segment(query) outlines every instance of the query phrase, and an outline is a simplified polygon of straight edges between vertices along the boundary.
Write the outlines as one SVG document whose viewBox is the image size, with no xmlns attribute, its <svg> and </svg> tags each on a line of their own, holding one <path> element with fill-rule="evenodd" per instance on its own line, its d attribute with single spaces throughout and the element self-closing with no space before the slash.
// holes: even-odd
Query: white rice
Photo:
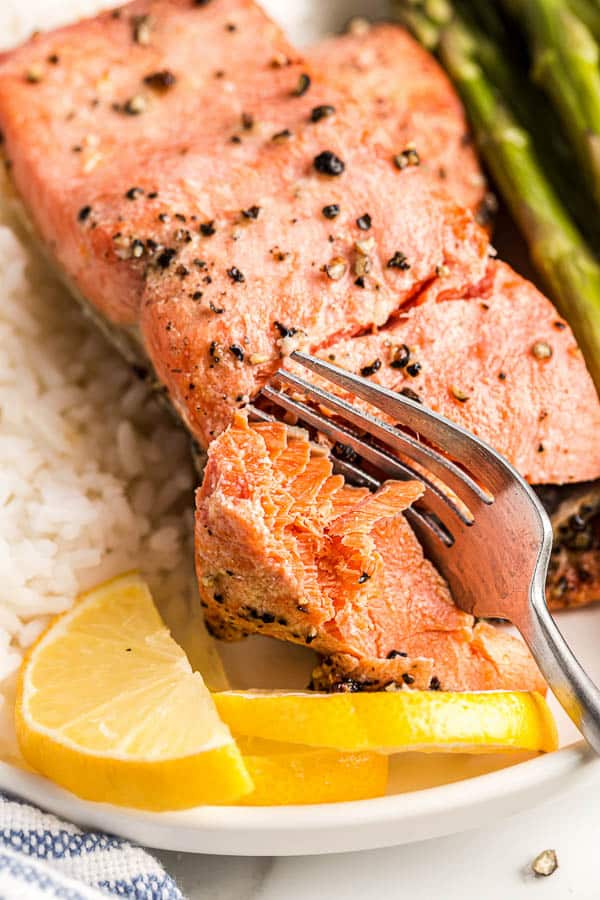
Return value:
<svg viewBox="0 0 600 900">
<path fill-rule="evenodd" d="M 0 192 L 0 755 L 10 752 L 13 739 L 9 698 L 22 654 L 53 614 L 67 609 L 80 591 L 128 569 L 139 568 L 148 579 L 162 611 L 177 605 L 174 615 L 181 621 L 181 606 L 193 602 L 192 530 L 194 477 L 187 438 L 85 317 L 30 247 L 14 222 L 6 189 Z M 90 12 L 109 3 L 90 0 L 10 2 L 0 10 L 0 34 L 5 45 L 23 39 L 31 29 Z"/>
</svg>

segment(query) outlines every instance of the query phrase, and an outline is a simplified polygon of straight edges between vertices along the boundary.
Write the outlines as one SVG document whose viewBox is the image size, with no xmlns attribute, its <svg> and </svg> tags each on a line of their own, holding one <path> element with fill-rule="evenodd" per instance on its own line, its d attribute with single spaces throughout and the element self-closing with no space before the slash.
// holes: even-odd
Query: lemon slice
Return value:
<svg viewBox="0 0 600 900">
<path fill-rule="evenodd" d="M 154 810 L 180 809 L 208 803 L 230 803 L 252 790 L 252 782 L 228 727 L 223 724 L 201 676 L 193 671 L 184 653 L 172 639 L 157 612 L 146 584 L 135 573 L 116 578 L 82 596 L 72 610 L 56 618 L 30 651 L 22 665 L 16 703 L 16 728 L 21 752 L 30 766 L 84 799 Z"/>
<path fill-rule="evenodd" d="M 271 805 L 325 803 L 366 799 L 383 795 L 386 790 L 388 774 L 388 756 L 370 752 L 343 752 L 251 738 L 241 738 L 238 742 L 246 765 L 254 783 L 254 791 L 237 802 L 242 805 L 262 806 Z"/>
<path fill-rule="evenodd" d="M 293 692 L 228 691 L 213 695 L 219 713 L 235 735 L 243 735 L 345 751 L 377 751 L 387 753 L 407 751 L 479 753 L 506 750 L 552 751 L 557 748 L 557 731 L 552 715 L 543 697 L 536 693 L 514 692 L 453 693 L 422 691 L 324 694 Z"/>
</svg>

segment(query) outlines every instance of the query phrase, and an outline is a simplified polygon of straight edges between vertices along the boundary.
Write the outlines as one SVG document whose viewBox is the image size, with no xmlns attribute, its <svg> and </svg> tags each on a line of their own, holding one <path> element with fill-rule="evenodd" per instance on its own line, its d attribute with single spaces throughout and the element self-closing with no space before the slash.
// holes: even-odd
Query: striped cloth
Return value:
<svg viewBox="0 0 600 900">
<path fill-rule="evenodd" d="M 0 793 L 0 900 L 99 900 L 111 896 L 144 900 L 183 900 L 183 895 L 158 862 L 146 852 L 117 837 L 99 832 L 85 831 L 10 796 Z"/>
</svg>

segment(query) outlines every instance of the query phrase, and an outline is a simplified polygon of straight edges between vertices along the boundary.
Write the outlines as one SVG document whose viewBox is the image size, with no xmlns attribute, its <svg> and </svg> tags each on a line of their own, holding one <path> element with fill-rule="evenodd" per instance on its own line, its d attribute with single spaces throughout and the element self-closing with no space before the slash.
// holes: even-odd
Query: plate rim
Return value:
<svg viewBox="0 0 600 900">
<path fill-rule="evenodd" d="M 447 784 L 365 800 L 295 806 L 246 807 L 240 806 L 209 806 L 170 812 L 150 812 L 83 800 L 38 774 L 0 760 L 0 789 L 15 792 L 21 799 L 40 805 L 55 815 L 73 820 L 84 827 L 101 828 L 156 849 L 227 855 L 310 855 L 391 846 L 477 827 L 489 819 L 489 803 L 500 807 L 499 815 L 509 815 L 525 807 L 528 800 L 540 803 L 539 792 L 546 785 L 548 798 L 571 786 L 574 780 L 596 777 L 600 760 L 582 740 L 552 752 L 494 771 Z"/>
</svg>

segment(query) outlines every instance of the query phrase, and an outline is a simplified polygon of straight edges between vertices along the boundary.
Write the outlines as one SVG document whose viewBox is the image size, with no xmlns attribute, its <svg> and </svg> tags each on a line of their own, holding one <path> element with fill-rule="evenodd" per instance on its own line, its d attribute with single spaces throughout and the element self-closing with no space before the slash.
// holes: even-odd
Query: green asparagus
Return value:
<svg viewBox="0 0 600 900">
<path fill-rule="evenodd" d="M 600 6 L 596 0 L 568 0 L 568 4 L 572 11 L 587 27 L 597 41 L 600 41 Z"/>
<path fill-rule="evenodd" d="M 596 203 L 600 204 L 600 75 L 598 46 L 588 27 L 577 16 L 564 0 L 503 0 L 504 6 L 523 26 L 528 37 L 533 60 L 532 77 L 549 96 L 556 108 L 577 154 Z"/>
<path fill-rule="evenodd" d="M 571 325 L 597 388 L 600 393 L 600 265 L 576 226 L 553 183 L 544 156 L 536 146 L 531 131 L 536 130 L 543 135 L 543 122 L 531 130 L 536 110 L 532 108 L 534 100 L 527 100 L 527 90 L 512 71 L 507 56 L 455 10 L 452 18 L 442 24 L 429 21 L 423 6 L 412 2 L 411 9 L 413 16 L 417 14 L 435 30 L 435 44 L 439 58 L 458 88 L 472 122 L 477 143 L 500 190 L 527 241 L 532 258 L 562 313 Z"/>
</svg>

